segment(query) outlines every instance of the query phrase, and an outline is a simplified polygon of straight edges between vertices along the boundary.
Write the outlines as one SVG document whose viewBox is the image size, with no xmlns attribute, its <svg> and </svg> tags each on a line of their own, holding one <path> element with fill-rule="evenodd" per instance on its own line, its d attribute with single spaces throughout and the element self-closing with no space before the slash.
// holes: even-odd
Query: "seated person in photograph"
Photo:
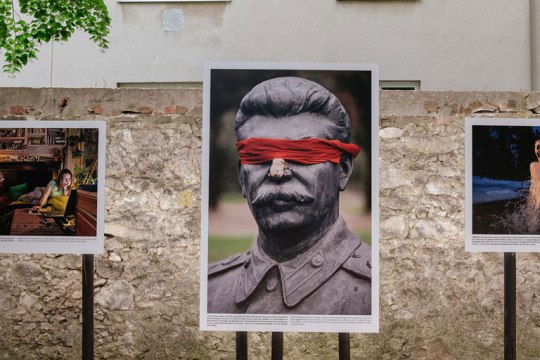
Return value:
<svg viewBox="0 0 540 360">
<path fill-rule="evenodd" d="M 537 160 L 530 163 L 530 172 L 531 180 L 530 178 L 529 200 L 529 204 L 536 209 L 540 209 L 540 139 L 537 139 L 534 144 L 534 150 Z"/>
<path fill-rule="evenodd" d="M 350 231 L 339 213 L 339 192 L 344 190 L 352 171 L 352 160 L 359 150 L 358 146 L 349 143 L 351 131 L 349 118 L 339 99 L 323 87 L 306 79 L 288 77 L 269 80 L 254 87 L 242 100 L 235 125 L 240 162 L 238 172 L 242 191 L 259 229 L 258 235 L 249 251 L 209 265 L 208 278 L 208 313 L 300 314 L 371 315 L 371 248 Z"/>
<path fill-rule="evenodd" d="M 40 211 L 44 206 L 48 204 L 59 210 L 64 210 L 67 204 L 67 201 L 71 192 L 72 186 L 72 174 L 69 169 L 64 169 L 60 172 L 57 180 L 51 180 L 46 187 L 37 187 L 31 192 L 20 197 L 19 201 L 27 202 L 35 204 L 37 205 L 32 208 L 32 211 Z"/>
</svg>

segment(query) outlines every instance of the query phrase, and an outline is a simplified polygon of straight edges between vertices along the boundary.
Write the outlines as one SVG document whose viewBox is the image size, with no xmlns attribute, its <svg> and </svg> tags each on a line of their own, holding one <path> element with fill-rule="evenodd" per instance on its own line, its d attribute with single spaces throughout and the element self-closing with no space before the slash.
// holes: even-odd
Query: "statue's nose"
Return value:
<svg viewBox="0 0 540 360">
<path fill-rule="evenodd" d="M 289 169 L 289 165 L 284 159 L 280 158 L 276 158 L 272 160 L 272 164 L 269 171 L 268 176 L 273 180 L 279 180 L 290 177 L 291 173 L 291 170 Z"/>
</svg>

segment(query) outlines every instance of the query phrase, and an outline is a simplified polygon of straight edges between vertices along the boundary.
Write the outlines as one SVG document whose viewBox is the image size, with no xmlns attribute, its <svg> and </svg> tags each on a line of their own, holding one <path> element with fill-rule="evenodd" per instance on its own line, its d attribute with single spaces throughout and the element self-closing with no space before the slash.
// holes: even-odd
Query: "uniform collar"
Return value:
<svg viewBox="0 0 540 360">
<path fill-rule="evenodd" d="M 240 276 L 236 293 L 236 302 L 240 303 L 246 300 L 256 289 L 270 269 L 278 267 L 282 286 L 284 303 L 289 307 L 295 306 L 329 279 L 348 258 L 355 249 L 360 246 L 360 242 L 356 236 L 352 234 L 341 217 L 340 217 L 323 238 L 314 246 L 304 253 L 286 262 L 278 263 L 264 253 L 256 240 L 253 246 L 248 259 L 245 263 Z"/>
</svg>

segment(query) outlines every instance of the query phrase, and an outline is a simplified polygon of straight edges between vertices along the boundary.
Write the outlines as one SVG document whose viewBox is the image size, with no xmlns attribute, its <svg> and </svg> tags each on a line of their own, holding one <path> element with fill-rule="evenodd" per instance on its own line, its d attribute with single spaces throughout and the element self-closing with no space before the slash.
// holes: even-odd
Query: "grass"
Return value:
<svg viewBox="0 0 540 360">
<path fill-rule="evenodd" d="M 364 229 L 366 230 L 361 230 L 355 231 L 355 234 L 359 237 L 360 237 L 363 242 L 371 246 L 372 241 L 371 230 L 372 229 Z"/>
<path fill-rule="evenodd" d="M 223 259 L 229 256 L 247 251 L 251 246 L 256 234 L 252 235 L 236 235 L 229 236 L 209 235 L 208 244 L 208 261 L 209 263 Z M 364 243 L 371 245 L 371 230 L 361 230 L 355 234 L 360 237 Z"/>
<path fill-rule="evenodd" d="M 239 253 L 247 251 L 250 247 L 256 235 L 236 235 L 229 236 L 209 235 L 208 242 L 208 261 L 209 263 L 226 258 L 227 257 Z"/>
<path fill-rule="evenodd" d="M 241 193 L 237 192 L 229 192 L 225 193 L 221 196 L 220 201 L 232 203 L 245 203 L 246 199 L 243 197 Z"/>
</svg>

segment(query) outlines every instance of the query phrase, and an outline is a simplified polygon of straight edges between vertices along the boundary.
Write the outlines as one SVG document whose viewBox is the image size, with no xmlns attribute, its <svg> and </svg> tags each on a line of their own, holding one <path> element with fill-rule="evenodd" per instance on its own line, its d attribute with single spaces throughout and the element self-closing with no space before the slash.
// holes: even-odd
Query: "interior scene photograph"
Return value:
<svg viewBox="0 0 540 360">
<path fill-rule="evenodd" d="M 97 163 L 98 129 L 37 128 L 0 128 L 0 235 L 23 236 L 96 236 L 97 180 Z"/>
</svg>

